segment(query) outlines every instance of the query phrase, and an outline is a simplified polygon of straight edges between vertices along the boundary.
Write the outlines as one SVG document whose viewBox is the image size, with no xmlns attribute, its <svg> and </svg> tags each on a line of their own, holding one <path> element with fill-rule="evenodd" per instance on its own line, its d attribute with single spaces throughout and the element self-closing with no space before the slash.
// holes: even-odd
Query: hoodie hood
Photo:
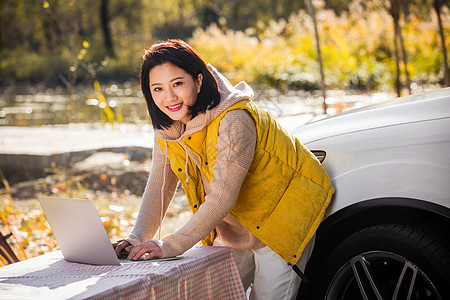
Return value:
<svg viewBox="0 0 450 300">
<path fill-rule="evenodd" d="M 217 81 L 220 92 L 220 103 L 216 107 L 198 115 L 187 123 L 186 126 L 180 121 L 175 121 L 172 126 L 166 129 L 155 130 L 156 136 L 167 141 L 175 141 L 183 137 L 183 136 L 191 134 L 202 129 L 206 126 L 224 111 L 236 103 L 242 100 L 252 100 L 254 93 L 251 87 L 243 81 L 234 86 L 220 73 L 213 66 L 209 65 L 209 66 L 212 71 L 213 75 Z"/>
</svg>

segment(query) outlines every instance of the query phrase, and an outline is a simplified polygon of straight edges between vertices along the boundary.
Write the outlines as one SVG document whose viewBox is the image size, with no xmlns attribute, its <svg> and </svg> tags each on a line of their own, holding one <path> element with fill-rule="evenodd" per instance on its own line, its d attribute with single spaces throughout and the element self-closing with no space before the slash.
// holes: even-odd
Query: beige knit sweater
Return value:
<svg viewBox="0 0 450 300">
<path fill-rule="evenodd" d="M 256 141 L 256 131 L 255 124 L 252 118 L 245 110 L 234 110 L 227 113 L 220 122 L 217 146 L 217 158 L 213 167 L 214 179 L 209 183 L 204 179 L 205 201 L 199 209 L 183 227 L 176 232 L 165 236 L 159 240 L 154 240 L 161 248 L 165 257 L 180 255 L 204 238 L 214 229 L 224 244 L 237 249 L 256 249 L 265 245 L 232 217 L 229 213 L 233 207 L 245 176 L 253 159 Z M 161 207 L 164 215 L 174 195 L 178 179 L 171 169 L 170 164 L 163 150 L 155 140 L 154 147 L 152 168 L 143 197 L 136 223 L 127 240 L 133 245 L 153 239 L 160 225 L 161 215 Z M 189 132 L 190 125 L 205 124 L 205 120 L 214 116 L 238 98 L 243 98 L 240 88 L 233 87 L 219 74 L 215 72 L 221 92 L 221 104 L 205 114 L 200 114 L 187 123 L 186 127 Z M 187 150 L 188 154 L 198 167 L 199 161 L 196 155 Z M 180 135 L 180 124 L 174 124 L 178 131 L 177 135 Z M 185 131 L 183 126 L 181 132 Z M 248 86 L 243 87 L 248 90 Z"/>
</svg>

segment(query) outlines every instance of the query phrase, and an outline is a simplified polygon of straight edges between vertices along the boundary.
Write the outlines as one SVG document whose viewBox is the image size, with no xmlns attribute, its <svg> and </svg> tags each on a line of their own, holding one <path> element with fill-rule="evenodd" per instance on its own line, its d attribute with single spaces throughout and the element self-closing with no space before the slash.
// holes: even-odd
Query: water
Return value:
<svg viewBox="0 0 450 300">
<path fill-rule="evenodd" d="M 0 126 L 24 126 L 29 127 L 34 126 L 82 123 L 106 123 L 149 124 L 148 112 L 144 97 L 137 87 L 133 87 L 128 83 L 121 85 L 112 84 L 101 90 L 109 107 L 101 102 L 93 89 L 80 89 L 76 92 L 71 94 L 60 91 L 48 90 L 44 93 L 39 93 L 27 95 L 0 95 Z M 318 115 L 323 114 L 322 99 L 320 92 L 291 91 L 284 92 L 266 88 L 255 91 L 255 101 L 263 108 L 276 118 L 303 114 Z M 393 94 L 383 93 L 367 95 L 363 94 L 352 94 L 342 91 L 329 91 L 327 99 L 328 108 L 327 113 L 331 115 L 345 110 L 370 104 L 394 98 Z M 108 120 L 108 108 L 112 111 Z"/>
<path fill-rule="evenodd" d="M 52 125 L 76 123 L 86 123 L 109 122 L 107 115 L 106 105 L 100 101 L 94 90 L 86 90 L 72 94 L 62 93 L 55 94 L 52 89 L 44 93 L 39 93 L 31 95 L 16 95 L 6 94 L 0 95 L 0 126 L 29 126 Z M 117 85 L 113 84 L 102 92 L 112 112 L 114 123 L 148 123 L 149 119 L 146 104 L 144 99 L 139 91 L 134 91 L 130 88 L 119 88 Z"/>
</svg>

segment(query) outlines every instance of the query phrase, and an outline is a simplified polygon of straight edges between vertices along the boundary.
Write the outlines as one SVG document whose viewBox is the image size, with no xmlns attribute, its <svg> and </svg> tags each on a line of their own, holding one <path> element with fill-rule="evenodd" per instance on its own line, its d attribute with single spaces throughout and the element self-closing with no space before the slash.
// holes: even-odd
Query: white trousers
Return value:
<svg viewBox="0 0 450 300">
<path fill-rule="evenodd" d="M 246 291 L 253 282 L 249 298 L 251 300 L 292 299 L 296 299 L 297 293 L 302 280 L 294 271 L 291 266 L 288 266 L 287 262 L 267 246 L 254 250 L 238 250 L 232 248 L 244 287 Z M 312 253 L 315 241 L 315 235 L 305 249 L 296 265 L 303 273 L 307 263 Z M 216 238 L 214 242 L 214 246 L 225 246 L 221 240 Z"/>
</svg>

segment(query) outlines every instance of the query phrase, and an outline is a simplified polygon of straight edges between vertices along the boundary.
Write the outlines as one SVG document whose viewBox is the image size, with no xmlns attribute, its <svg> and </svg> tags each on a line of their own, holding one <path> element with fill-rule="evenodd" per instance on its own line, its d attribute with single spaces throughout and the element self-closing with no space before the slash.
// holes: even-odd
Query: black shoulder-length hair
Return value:
<svg viewBox="0 0 450 300">
<path fill-rule="evenodd" d="M 141 68 L 140 79 L 141 88 L 146 100 L 148 109 L 152 122 L 154 128 L 159 129 L 168 128 L 173 124 L 173 120 L 158 108 L 152 97 L 149 82 L 149 72 L 154 67 L 169 62 L 183 69 L 193 77 L 194 81 L 197 80 L 199 74 L 202 74 L 203 78 L 200 92 L 199 92 L 195 103 L 189 110 L 192 117 L 215 107 L 220 103 L 220 97 L 218 83 L 205 62 L 192 47 L 182 40 L 174 39 L 170 39 L 153 45 L 145 51 Z"/>
</svg>

